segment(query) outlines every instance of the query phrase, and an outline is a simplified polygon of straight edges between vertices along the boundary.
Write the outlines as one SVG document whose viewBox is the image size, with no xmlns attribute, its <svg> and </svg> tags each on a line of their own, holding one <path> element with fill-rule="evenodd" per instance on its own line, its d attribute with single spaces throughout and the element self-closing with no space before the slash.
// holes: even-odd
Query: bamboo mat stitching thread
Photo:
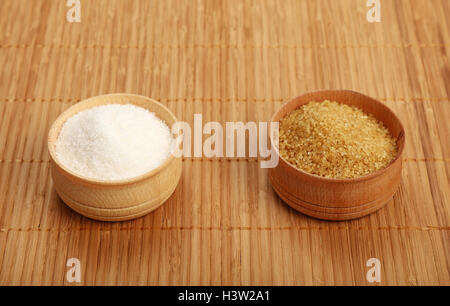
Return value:
<svg viewBox="0 0 450 306">
<path fill-rule="evenodd" d="M 267 231 L 278 230 L 282 231 L 287 230 L 364 230 L 384 230 L 391 231 L 389 230 L 424 231 L 449 231 L 450 227 L 428 226 L 379 226 L 374 228 L 367 226 L 341 226 L 337 227 L 315 226 L 311 227 L 299 226 L 260 227 L 237 226 L 235 227 L 231 226 L 227 227 L 216 227 L 178 226 L 167 227 L 142 227 L 120 228 L 112 228 L 108 229 L 102 228 L 93 230 L 97 231 L 106 232 L 116 231 L 147 230 L 202 230 L 211 231 L 215 230 L 220 231 L 231 231 L 240 230 L 244 231 L 246 230 Z M 9 232 L 60 232 L 83 231 L 89 231 L 94 229 L 88 227 L 81 227 L 79 228 L 65 228 L 61 229 L 55 228 L 45 228 L 47 229 L 39 228 L 4 228 L 0 229 L 0 232 L 8 233 Z"/>
<path fill-rule="evenodd" d="M 450 47 L 450 44 L 444 43 L 415 44 L 411 43 L 394 44 L 385 43 L 387 44 L 336 44 L 332 45 L 328 44 L 296 45 L 278 44 L 280 45 L 261 45 L 217 44 L 188 44 L 184 45 L 180 44 L 168 45 L 103 45 L 99 44 L 85 45 L 77 45 L 51 44 L 47 45 L 43 44 L 8 44 L 0 45 L 0 49 L 40 48 L 78 49 L 93 49 L 97 48 L 104 49 L 162 49 L 166 48 L 173 49 L 208 49 L 212 48 L 231 49 L 310 49 L 332 49 L 361 48 L 435 48 Z"/>
</svg>

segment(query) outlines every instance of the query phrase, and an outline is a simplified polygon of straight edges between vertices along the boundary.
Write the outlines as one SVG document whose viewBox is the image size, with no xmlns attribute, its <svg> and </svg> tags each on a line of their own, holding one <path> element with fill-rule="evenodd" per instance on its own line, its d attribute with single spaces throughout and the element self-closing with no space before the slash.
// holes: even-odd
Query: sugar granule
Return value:
<svg viewBox="0 0 450 306">
<path fill-rule="evenodd" d="M 64 124 L 56 142 L 56 157 L 59 162 L 75 173 L 88 178 L 104 180 L 118 180 L 136 177 L 158 167 L 168 158 L 171 149 L 172 137 L 168 126 L 153 113 L 143 108 L 130 104 L 111 104 L 94 107 L 80 112 L 69 118 Z"/>
<path fill-rule="evenodd" d="M 361 109 L 344 104 L 327 100 L 322 102 L 311 102 L 290 113 L 280 120 L 279 145 L 280 155 L 290 163 L 296 167 L 312 174 L 329 178 L 353 178 L 363 176 L 385 167 L 397 156 L 397 147 L 395 139 L 391 136 L 387 128 L 372 115 L 364 113 Z"/>
</svg>

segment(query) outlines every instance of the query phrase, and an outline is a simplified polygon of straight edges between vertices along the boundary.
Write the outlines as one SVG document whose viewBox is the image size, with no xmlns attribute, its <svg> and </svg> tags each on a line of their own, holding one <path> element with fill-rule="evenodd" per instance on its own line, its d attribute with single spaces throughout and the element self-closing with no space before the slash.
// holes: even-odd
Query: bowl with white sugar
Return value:
<svg viewBox="0 0 450 306">
<path fill-rule="evenodd" d="M 51 159 L 51 171 L 55 190 L 62 200 L 75 211 L 89 218 L 105 221 L 124 221 L 142 216 L 161 206 L 174 192 L 181 176 L 181 157 L 177 157 L 172 154 L 172 148 L 175 143 L 170 128 L 178 121 L 170 110 L 158 102 L 143 96 L 128 94 L 110 94 L 90 98 L 74 105 L 61 114 L 53 124 L 49 131 L 48 146 Z"/>
</svg>

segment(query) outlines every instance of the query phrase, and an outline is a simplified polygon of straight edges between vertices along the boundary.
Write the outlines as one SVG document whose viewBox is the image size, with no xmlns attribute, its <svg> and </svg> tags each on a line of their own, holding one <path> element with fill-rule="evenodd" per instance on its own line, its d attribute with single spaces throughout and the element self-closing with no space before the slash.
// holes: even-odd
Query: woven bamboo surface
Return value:
<svg viewBox="0 0 450 306">
<path fill-rule="evenodd" d="M 66 0 L 2 0 L 0 7 L 0 284 L 66 284 L 67 258 L 79 258 L 82 266 L 82 284 L 255 285 L 353 285 L 366 285 L 367 259 L 374 257 L 381 260 L 381 285 L 450 285 L 450 187 L 450 0 L 381 0 L 382 18 L 380 24 L 366 21 L 366 0 L 151 0 L 81 0 L 81 23 L 66 22 Z M 394 110 L 405 126 L 407 141 L 402 183 L 392 202 L 374 215 L 348 222 L 325 222 L 306 217 L 284 205 L 269 186 L 267 171 L 254 159 L 228 159 L 184 158 L 180 185 L 168 202 L 154 213 L 130 222 L 106 223 L 91 221 L 70 210 L 58 198 L 52 186 L 46 140 L 50 125 L 61 112 L 81 99 L 105 93 L 124 92 L 148 96 L 165 103 L 182 121 L 193 122 L 194 113 L 203 113 L 203 121 L 267 121 L 283 101 L 305 92 L 326 88 L 351 89 L 377 98 Z"/>
</svg>

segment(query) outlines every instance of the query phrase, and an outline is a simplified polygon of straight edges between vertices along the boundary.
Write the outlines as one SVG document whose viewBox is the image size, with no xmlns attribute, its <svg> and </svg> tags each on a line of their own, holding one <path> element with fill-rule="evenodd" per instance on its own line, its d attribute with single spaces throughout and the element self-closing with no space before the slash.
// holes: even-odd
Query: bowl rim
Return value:
<svg viewBox="0 0 450 306">
<path fill-rule="evenodd" d="M 125 93 L 109 93 L 111 94 L 106 94 L 94 96 L 82 100 L 74 104 L 58 115 L 52 124 L 49 130 L 47 140 L 48 150 L 52 161 L 55 165 L 63 170 L 65 174 L 71 176 L 72 178 L 84 183 L 89 184 L 105 186 L 122 186 L 132 184 L 146 179 L 155 175 L 160 172 L 165 168 L 176 158 L 171 151 L 169 155 L 162 164 L 157 167 L 138 176 L 126 179 L 114 180 L 109 180 L 95 179 L 78 174 L 64 166 L 56 157 L 56 152 L 53 145 L 54 142 L 51 141 L 51 135 L 59 135 L 60 130 L 56 131 L 56 123 L 60 122 L 63 116 L 69 112 L 74 107 L 82 103 L 87 103 L 100 97 L 108 97 L 119 96 L 144 99 L 159 106 L 171 116 L 174 121 L 173 125 L 178 122 L 178 120 L 171 110 L 161 103 L 151 98 L 142 95 Z M 115 103 L 112 100 L 112 103 L 106 103 L 102 105 L 119 104 L 124 104 L 122 103 Z M 97 106 L 93 106 L 76 112 L 78 113 Z M 135 104 L 131 99 L 128 103 L 141 107 L 143 107 Z M 61 125 L 62 128 L 65 121 Z"/>
<path fill-rule="evenodd" d="M 305 93 L 295 97 L 282 104 L 272 116 L 269 123 L 279 122 L 274 119 L 283 108 L 287 105 L 306 95 L 324 94 L 340 92 L 343 93 L 349 93 L 360 96 L 375 104 L 387 110 L 393 117 L 401 127 L 401 131 L 396 141 L 401 137 L 403 138 L 403 144 L 398 149 L 396 157 L 387 165 L 384 167 L 368 174 L 354 178 L 330 178 L 324 177 L 310 173 L 296 167 L 286 160 L 279 152 L 278 148 L 274 145 L 273 138 L 273 133 L 270 133 L 271 146 L 274 148 L 276 153 L 281 160 L 292 169 L 300 174 L 312 179 L 332 183 L 355 183 L 369 180 L 382 175 L 390 169 L 396 163 L 400 160 L 404 150 L 406 138 L 404 127 L 397 115 L 387 106 L 376 99 L 364 94 L 352 90 L 338 89 L 324 89 Z M 347 103 L 336 101 L 345 104 Z"/>
</svg>

